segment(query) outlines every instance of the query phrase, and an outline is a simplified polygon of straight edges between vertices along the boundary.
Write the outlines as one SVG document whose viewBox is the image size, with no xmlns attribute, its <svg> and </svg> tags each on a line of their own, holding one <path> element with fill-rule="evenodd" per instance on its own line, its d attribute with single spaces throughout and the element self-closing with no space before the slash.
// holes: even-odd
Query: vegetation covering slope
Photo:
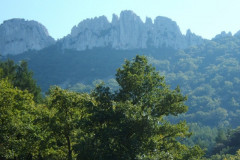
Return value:
<svg viewBox="0 0 240 160">
<path fill-rule="evenodd" d="M 203 125 L 207 125 L 212 127 L 223 126 L 229 126 L 236 127 L 239 125 L 240 103 L 240 67 L 239 63 L 240 55 L 240 41 L 238 37 L 228 36 L 230 37 L 217 38 L 202 45 L 197 47 L 192 47 L 185 50 L 175 50 L 167 48 L 125 51 L 119 50 L 114 50 L 107 48 L 101 48 L 79 52 L 78 51 L 62 50 L 59 44 L 35 53 L 32 51 L 18 56 L 10 57 L 17 61 L 24 59 L 29 62 L 29 67 L 34 71 L 36 80 L 45 93 L 50 85 L 58 85 L 64 88 L 70 88 L 76 91 L 89 91 L 99 79 L 110 83 L 113 88 L 118 88 L 116 81 L 114 81 L 114 73 L 123 60 L 132 58 L 137 54 L 147 56 L 150 63 L 153 64 L 160 73 L 166 77 L 168 84 L 175 86 L 180 85 L 183 89 L 183 93 L 189 96 L 187 103 L 190 107 L 188 114 L 180 115 L 179 119 L 187 119 L 188 122 L 196 122 Z"/>
<path fill-rule="evenodd" d="M 117 70 L 116 79 L 119 85 L 119 89 L 115 92 L 110 92 L 110 88 L 100 84 L 90 94 L 73 92 L 56 87 L 51 88 L 43 102 L 38 104 L 34 102 L 34 95 L 30 93 L 31 89 L 37 87 L 28 84 L 26 89 L 21 90 L 20 87 L 13 87 L 15 80 L 10 81 L 7 78 L 13 74 L 0 77 L 0 120 L 1 125 L 0 128 L 0 159 L 78 159 L 80 160 L 93 159 L 111 160 L 114 159 L 124 160 L 143 159 L 175 159 L 179 160 L 192 159 L 198 159 L 203 155 L 203 151 L 197 146 L 189 147 L 181 143 L 182 140 L 190 136 L 187 125 L 184 121 L 172 124 L 164 118 L 170 115 L 176 116 L 187 111 L 187 107 L 184 103 L 186 97 L 182 95 L 178 87 L 172 91 L 166 84 L 163 76 L 159 75 L 155 68 L 148 64 L 146 58 L 142 56 L 136 56 L 133 61 L 125 61 L 125 64 Z M 6 71 L 9 67 L 1 68 L 2 73 Z M 31 79 L 31 74 L 27 74 L 29 79 Z M 0 63 L 4 65 L 10 61 Z M 16 80 L 23 80 L 23 76 Z"/>
<path fill-rule="evenodd" d="M 224 37 L 218 37 L 200 46 L 196 46 L 183 50 L 175 50 L 168 48 L 154 48 L 143 50 L 115 50 L 108 48 L 98 48 L 81 52 L 69 50 L 62 50 L 59 44 L 45 49 L 38 52 L 34 51 L 30 51 L 21 55 L 10 57 L 17 62 L 23 59 L 28 61 L 30 69 L 34 71 L 36 78 L 44 93 L 48 90 L 49 86 L 57 84 L 63 88 L 79 92 L 90 92 L 98 82 L 104 81 L 110 87 L 110 91 L 119 90 L 119 86 L 114 75 L 116 70 L 121 64 L 124 59 L 131 59 L 137 54 L 143 55 L 147 56 L 149 62 L 166 78 L 167 84 L 174 86 L 180 85 L 184 94 L 188 96 L 188 100 L 185 103 L 190 107 L 187 113 L 173 117 L 169 116 L 167 119 L 174 123 L 186 119 L 190 126 L 190 130 L 194 132 L 192 137 L 183 143 L 190 145 L 199 144 L 202 148 L 206 148 L 208 155 L 219 153 L 229 145 L 226 142 L 222 148 L 217 146 L 231 137 L 231 128 L 235 128 L 239 126 L 240 102 L 240 67 L 239 63 L 240 57 L 240 38 L 236 36 L 226 36 Z M 219 149 L 217 153 L 216 147 Z"/>
</svg>

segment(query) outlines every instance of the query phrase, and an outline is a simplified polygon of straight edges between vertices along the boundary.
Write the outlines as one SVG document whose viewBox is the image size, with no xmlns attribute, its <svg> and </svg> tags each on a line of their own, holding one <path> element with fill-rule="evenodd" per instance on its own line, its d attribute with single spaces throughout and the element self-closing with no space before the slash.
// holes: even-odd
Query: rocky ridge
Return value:
<svg viewBox="0 0 240 160">
<path fill-rule="evenodd" d="M 0 26 L 0 54 L 3 55 L 9 55 L 7 54 L 15 55 L 30 50 L 39 50 L 51 45 L 55 43 L 55 40 L 51 37 L 50 37 L 46 28 L 41 24 L 35 21 L 27 21 L 23 19 L 13 19 L 5 21 Z"/>
<path fill-rule="evenodd" d="M 150 47 L 158 48 L 165 47 L 169 47 L 177 49 L 183 49 L 188 47 L 192 45 L 199 45 L 206 41 L 199 36 L 193 34 L 189 29 L 186 34 L 187 35 L 183 35 L 175 21 L 165 17 L 156 17 L 153 23 L 152 18 L 146 18 L 146 21 L 144 23 L 136 14 L 131 11 L 122 11 L 119 18 L 116 14 L 112 16 L 112 20 L 110 23 L 105 16 L 103 16 L 91 19 L 87 19 L 79 23 L 78 26 L 74 26 L 70 34 L 61 40 L 62 48 L 67 49 L 83 50 L 90 49 L 98 47 L 110 47 L 116 49 L 142 49 Z"/>
<path fill-rule="evenodd" d="M 182 34 L 176 22 L 168 18 L 159 16 L 153 20 L 147 17 L 144 23 L 141 18 L 131 11 L 121 11 L 119 18 L 117 15 L 113 14 L 111 23 L 105 16 L 96 17 L 91 19 L 87 19 L 81 22 L 76 26 L 73 27 L 70 34 L 56 42 L 60 45 L 62 49 L 83 50 L 96 48 L 100 47 L 101 48 L 107 47 L 121 50 L 134 49 L 157 48 L 166 47 L 178 49 L 183 49 L 193 45 L 199 45 L 207 41 L 188 30 L 185 36 Z M 5 21 L 0 26 L 0 54 L 3 55 L 9 55 L 7 54 L 16 55 L 31 50 L 39 50 L 49 46 L 55 44 L 55 40 L 49 35 L 47 29 L 41 24 L 35 21 L 27 21 L 23 19 L 13 19 Z"/>
</svg>

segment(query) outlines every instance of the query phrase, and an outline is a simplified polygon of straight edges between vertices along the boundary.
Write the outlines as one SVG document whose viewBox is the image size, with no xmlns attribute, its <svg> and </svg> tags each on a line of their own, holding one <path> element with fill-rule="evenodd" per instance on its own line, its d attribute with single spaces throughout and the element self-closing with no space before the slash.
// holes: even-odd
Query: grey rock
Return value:
<svg viewBox="0 0 240 160">
<path fill-rule="evenodd" d="M 51 37 L 50 37 L 46 28 L 41 24 L 35 21 L 27 21 L 23 19 L 13 19 L 5 21 L 0 26 L 0 54 L 2 55 L 6 55 L 10 54 L 12 55 L 16 55 L 29 50 L 39 50 L 55 43 L 55 40 Z"/>
<path fill-rule="evenodd" d="M 111 22 L 104 16 L 87 19 L 81 22 L 76 26 L 73 27 L 70 34 L 57 41 L 61 45 L 63 49 L 83 50 L 101 47 L 107 47 L 115 49 L 124 49 L 122 50 L 133 49 L 156 48 L 166 47 L 178 49 L 183 49 L 193 45 L 199 45 L 205 42 L 205 40 L 188 30 L 185 36 L 182 34 L 176 22 L 166 17 L 157 17 L 153 20 L 147 17 L 144 23 L 136 14 L 128 10 L 121 12 L 119 18 L 117 15 L 113 14 Z M 23 19 L 13 19 L 6 21 L 0 25 L 0 54 L 5 55 L 9 54 L 16 55 L 29 50 L 39 50 L 49 46 L 55 43 L 55 40 L 49 36 L 47 29 L 42 25 L 35 21 L 26 21 Z"/>
<path fill-rule="evenodd" d="M 65 37 L 61 40 L 63 49 L 70 49 L 81 50 L 90 49 L 98 47 L 108 47 L 116 49 L 141 49 L 151 47 L 157 48 L 164 47 L 169 47 L 177 49 L 182 49 L 192 45 L 199 45 L 205 42 L 201 37 L 194 34 L 189 30 L 186 35 L 186 36 L 182 34 L 176 22 L 168 18 L 164 17 L 156 17 L 153 24 L 152 18 L 146 18 L 145 23 L 141 20 L 139 16 L 132 12 L 127 10 L 120 13 L 120 17 L 114 14 L 112 17 L 112 22 L 109 22 L 106 17 L 102 16 L 97 18 L 89 19 L 80 22 L 78 26 L 73 27 L 71 34 Z"/>
<path fill-rule="evenodd" d="M 188 29 L 186 33 L 185 40 L 186 38 L 187 45 L 185 46 L 194 46 L 203 44 L 206 40 L 205 40 L 200 36 L 195 35 L 197 34 L 192 33 L 190 29 Z"/>
<path fill-rule="evenodd" d="M 240 30 L 234 34 L 234 37 L 240 38 Z"/>
<path fill-rule="evenodd" d="M 111 26 L 106 17 L 104 16 L 102 16 L 97 18 L 91 19 L 87 19 L 83 21 L 77 26 L 73 27 L 73 28 L 70 35 L 66 36 L 63 40 L 63 47 L 66 48 L 73 48 L 77 50 L 93 49 L 91 48 L 96 47 L 107 46 L 108 44 L 108 33 Z"/>
<path fill-rule="evenodd" d="M 159 17 L 161 16 L 157 17 L 156 18 L 154 21 L 153 40 L 153 46 L 157 48 L 160 47 L 164 47 L 181 48 L 185 48 L 186 45 L 184 41 L 184 36 L 182 35 L 180 30 L 176 23 L 170 19 L 165 17 Z"/>
<path fill-rule="evenodd" d="M 232 33 L 230 32 L 226 33 L 225 31 L 222 31 L 221 34 L 216 35 L 213 39 L 216 39 L 214 40 L 223 38 L 228 37 L 232 37 Z"/>
</svg>

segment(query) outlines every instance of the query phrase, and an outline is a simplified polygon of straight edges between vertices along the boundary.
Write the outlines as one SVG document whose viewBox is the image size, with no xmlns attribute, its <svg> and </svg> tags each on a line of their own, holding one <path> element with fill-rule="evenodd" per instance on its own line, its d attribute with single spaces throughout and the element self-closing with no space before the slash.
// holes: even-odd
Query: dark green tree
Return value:
<svg viewBox="0 0 240 160">
<path fill-rule="evenodd" d="M 22 91 L 18 89 L 13 87 L 7 80 L 3 79 L 0 82 L 0 158 L 11 159 L 29 159 L 33 158 L 34 154 L 38 154 L 38 134 L 37 130 L 39 130 L 38 125 L 35 124 L 36 114 L 36 108 L 33 99 L 33 95 L 26 91 Z"/>
<path fill-rule="evenodd" d="M 126 61 L 122 68 L 118 69 L 116 76 L 116 79 L 120 87 L 119 91 L 114 93 L 110 92 L 109 88 L 101 85 L 96 88 L 92 93 L 92 95 L 95 99 L 96 105 L 91 112 L 90 129 L 86 130 L 90 136 L 75 149 L 79 151 L 78 159 L 100 159 L 105 160 L 116 159 L 130 159 L 128 160 L 137 159 L 198 159 L 204 152 L 198 147 L 187 147 L 178 141 L 189 136 L 188 128 L 185 122 L 180 122 L 176 124 L 172 124 L 164 119 L 166 116 L 171 115 L 176 116 L 187 111 L 187 107 L 184 103 L 186 97 L 181 94 L 179 87 L 172 91 L 166 84 L 163 77 L 159 75 L 159 73 L 155 71 L 155 68 L 148 64 L 146 57 L 142 56 L 137 56 L 133 61 Z"/>
<path fill-rule="evenodd" d="M 21 90 L 26 90 L 34 95 L 34 98 L 35 102 L 40 102 L 42 98 L 40 86 L 37 86 L 36 82 L 33 78 L 33 72 L 29 71 L 28 68 L 27 62 L 23 61 L 18 65 L 19 64 L 15 64 L 13 60 L 9 60 L 8 58 L 8 60 L 4 62 L 0 61 L 0 68 L 2 71 L 2 73 L 0 75 L 1 76 L 0 78 L 8 78 L 8 81 L 12 83 L 14 87 L 18 87 Z"/>
<path fill-rule="evenodd" d="M 50 89 L 49 95 L 47 98 L 47 105 L 49 109 L 50 114 L 48 124 L 48 128 L 51 133 L 50 135 L 54 138 L 53 143 L 55 143 L 55 158 L 58 157 L 57 159 L 65 157 L 64 159 L 68 159 L 70 160 L 76 156 L 73 152 L 73 146 L 76 142 L 76 134 L 81 131 L 82 125 L 82 121 L 87 118 L 89 113 L 87 112 L 88 108 L 91 108 L 93 104 L 92 105 L 91 97 L 87 94 L 81 94 L 60 89 L 58 86 L 54 88 Z"/>
</svg>

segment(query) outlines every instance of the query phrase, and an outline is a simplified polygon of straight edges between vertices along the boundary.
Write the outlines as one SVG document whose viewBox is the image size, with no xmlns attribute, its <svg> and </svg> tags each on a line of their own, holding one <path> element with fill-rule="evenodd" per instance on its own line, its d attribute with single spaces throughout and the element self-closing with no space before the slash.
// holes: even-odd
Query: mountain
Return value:
<svg viewBox="0 0 240 160">
<path fill-rule="evenodd" d="M 239 100 L 240 91 L 240 31 L 234 35 L 223 32 L 211 40 L 205 40 L 188 30 L 186 35 L 182 35 L 176 22 L 164 17 L 158 17 L 153 21 L 149 18 L 143 23 L 140 18 L 130 11 L 125 11 L 121 13 L 119 19 L 115 14 L 111 23 L 104 16 L 92 19 L 85 20 L 77 26 L 73 28 L 71 34 L 58 41 L 53 45 L 49 46 L 37 51 L 29 50 L 23 53 L 16 55 L 8 55 L 0 59 L 12 58 L 16 63 L 22 60 L 27 60 L 30 69 L 34 72 L 34 77 L 45 93 L 51 85 L 58 85 L 66 89 L 73 89 L 79 91 L 88 90 L 94 86 L 95 81 L 101 79 L 114 86 L 114 75 L 125 59 L 132 59 L 137 54 L 147 56 L 150 62 L 160 73 L 166 77 L 166 82 L 174 88 L 178 85 L 181 87 L 183 93 L 189 96 L 186 104 L 189 106 L 189 112 L 186 114 L 173 119 L 175 120 L 183 120 L 213 127 L 230 125 L 234 127 L 238 126 L 240 122 L 240 98 Z"/>
<path fill-rule="evenodd" d="M 27 21 L 23 19 L 13 19 L 5 21 L 0 26 L 0 51 L 1 55 L 9 55 L 7 54 L 16 55 L 22 53 L 29 50 L 39 50 L 54 44 L 55 40 L 50 36 L 49 35 L 47 29 L 41 24 L 35 21 Z"/>
<path fill-rule="evenodd" d="M 207 41 L 202 38 L 194 34 L 189 29 L 185 35 L 182 34 L 176 22 L 168 18 L 159 16 L 157 16 L 153 22 L 151 18 L 146 18 L 145 23 L 133 11 L 122 11 L 119 18 L 117 15 L 113 14 L 111 23 L 109 22 L 105 16 L 102 16 L 84 20 L 77 25 L 79 26 L 74 26 L 70 34 L 59 40 L 57 42 L 62 49 L 69 49 L 81 51 L 96 48 L 109 48 L 122 50 L 156 48 L 166 48 L 183 49 L 193 45 L 200 45 Z M 47 29 L 41 24 L 35 21 L 27 21 L 23 19 L 12 19 L 5 21 L 0 26 L 0 53 L 3 55 L 16 55 L 31 50 L 39 50 L 55 44 L 55 40 L 49 35 Z"/>
<path fill-rule="evenodd" d="M 24 60 L 28 61 L 29 67 L 34 73 L 34 77 L 45 93 L 51 85 L 57 85 L 63 88 L 82 92 L 91 89 L 96 83 L 100 79 L 114 86 L 114 77 L 117 68 L 121 67 L 125 58 L 130 60 L 138 54 L 147 56 L 149 61 L 160 73 L 166 77 L 166 81 L 173 89 L 179 84 L 183 93 L 188 96 L 188 100 L 186 104 L 190 107 L 187 114 L 173 118 L 176 120 L 187 120 L 187 122 L 192 122 L 213 127 L 220 126 L 226 126 L 230 125 L 234 127 L 238 126 L 240 122 L 240 101 L 239 97 L 240 93 L 240 37 L 236 35 L 226 36 L 217 36 L 216 38 L 201 45 L 178 50 L 171 48 L 153 48 L 129 50 L 123 50 L 108 48 L 96 48 L 79 51 L 70 49 L 62 50 L 61 46 L 55 45 L 46 48 L 36 52 L 29 51 L 18 55 L 7 57 L 17 62 Z"/>
<path fill-rule="evenodd" d="M 91 19 L 87 19 L 81 22 L 76 26 L 73 27 L 71 33 L 60 41 L 64 49 L 72 49 L 80 51 L 83 50 L 96 48 L 101 47 L 109 47 L 115 49 L 120 49 L 124 50 L 131 49 L 161 48 L 164 47 L 177 49 L 181 49 L 186 48 L 192 45 L 198 45 L 202 44 L 206 41 L 199 36 L 192 33 L 189 29 L 186 36 L 182 34 L 178 26 L 175 22 L 168 18 L 164 17 L 156 17 L 153 23 L 151 18 L 146 18 L 145 22 L 142 21 L 139 16 L 138 16 L 131 11 L 122 11 L 119 18 L 116 14 L 112 16 L 112 22 L 109 22 L 105 16 L 98 17 Z"/>
<path fill-rule="evenodd" d="M 42 49 L 27 49 L 20 54 L 23 50 L 11 55 L 0 57 L 0 61 L 4 61 L 8 58 L 12 59 L 17 63 L 23 60 L 28 61 L 29 69 L 34 72 L 34 77 L 41 87 L 43 92 L 47 92 L 51 85 L 57 85 L 63 88 L 80 92 L 89 92 L 100 80 L 104 80 L 106 84 L 114 90 L 119 87 L 114 79 L 115 71 L 123 64 L 125 59 L 131 60 L 137 54 L 147 56 L 149 61 L 165 78 L 167 83 L 173 89 L 179 85 L 183 94 L 187 95 L 188 99 L 185 103 L 189 106 L 189 110 L 186 114 L 175 117 L 166 117 L 174 123 L 184 119 L 193 126 L 198 127 L 199 131 L 193 136 L 192 141 L 199 144 L 204 148 L 214 144 L 218 135 L 215 127 L 227 128 L 230 126 L 234 128 L 240 125 L 240 31 L 233 35 L 230 33 L 222 32 L 211 40 L 205 40 L 188 30 L 185 35 L 181 33 L 179 28 L 175 22 L 168 18 L 164 17 L 158 17 L 153 21 L 148 17 L 144 23 L 137 15 L 130 11 L 123 11 L 119 17 L 114 14 L 110 23 L 105 16 L 91 19 L 86 19 L 73 28 L 70 34 L 54 43 L 54 41 Z M 14 49 L 15 41 L 14 39 L 8 42 Z M 0 33 L 0 37 L 4 39 L 6 29 Z M 1 42 L 0 49 L 7 45 Z M 5 24 L 7 21 L 1 25 L 0 30 Z M 19 29 L 15 34 L 20 34 Z M 23 27 L 22 30 L 28 30 Z M 14 34 L 10 36 L 8 37 L 14 37 Z M 10 54 L 15 52 L 6 52 Z M 44 35 L 48 34 L 40 32 Z M 39 43 L 33 39 L 37 44 Z"/>
</svg>

